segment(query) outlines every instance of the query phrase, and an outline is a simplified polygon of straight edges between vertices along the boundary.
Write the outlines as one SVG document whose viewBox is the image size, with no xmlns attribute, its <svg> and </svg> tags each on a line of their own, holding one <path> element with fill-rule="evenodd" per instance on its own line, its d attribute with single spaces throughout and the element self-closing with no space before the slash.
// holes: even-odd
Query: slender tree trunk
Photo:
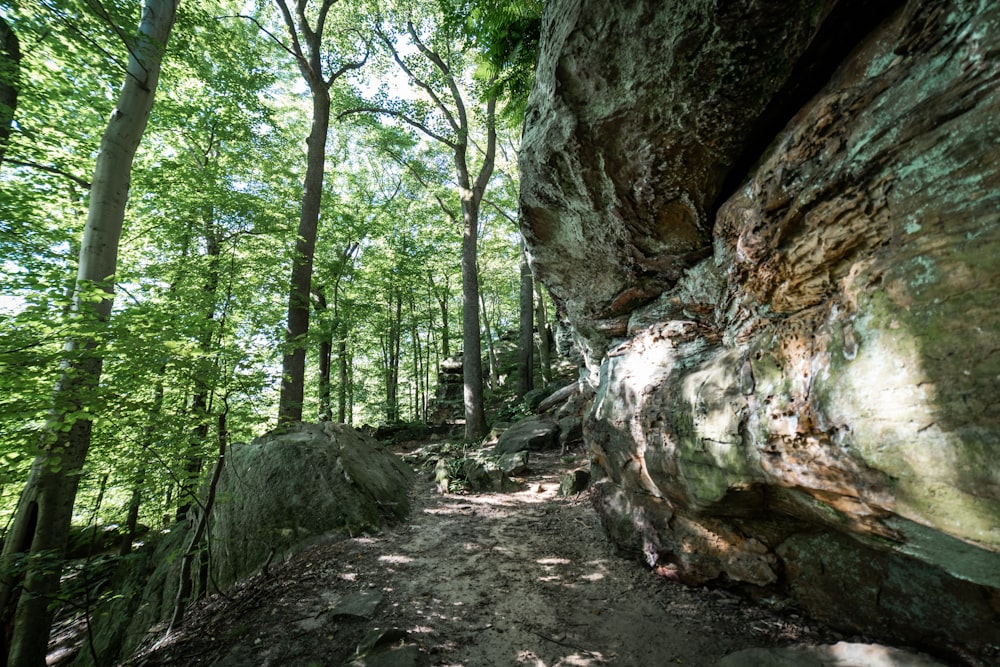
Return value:
<svg viewBox="0 0 1000 667">
<path fill-rule="evenodd" d="M 345 385 L 347 389 L 346 393 L 347 403 L 347 412 L 346 416 L 348 425 L 353 425 L 354 405 L 354 399 L 353 382 L 354 378 L 353 367 L 353 354 L 345 351 L 344 359 L 346 360 L 345 369 L 345 374 L 346 380 Z"/>
<path fill-rule="evenodd" d="M 187 606 L 196 592 L 194 587 L 193 566 L 196 558 L 202 552 L 201 544 L 207 533 L 209 519 L 214 506 L 218 484 L 225 461 L 225 455 L 228 444 L 228 431 L 226 423 L 229 404 L 218 417 L 218 451 L 216 465 L 209 486 L 207 498 L 195 528 L 194 534 L 182 559 L 179 585 L 174 608 L 169 625 L 168 633 L 180 625 L 183 621 Z"/>
<path fill-rule="evenodd" d="M 485 332 L 488 356 L 489 378 L 489 385 L 491 389 L 495 391 L 499 385 L 498 368 L 498 364 L 493 343 L 493 337 L 484 295 L 480 290 L 480 301 L 482 321 Z"/>
<path fill-rule="evenodd" d="M 318 393 L 318 416 L 320 420 L 330 421 L 332 417 L 331 394 L 331 373 L 333 342 L 336 329 L 336 315 L 334 315 L 334 323 L 323 326 L 319 343 L 319 354 L 318 364 L 319 370 Z M 315 289 L 316 311 L 321 316 L 328 311 L 328 306 L 324 288 L 320 286 Z M 336 312 L 336 305 L 333 310 Z"/>
<path fill-rule="evenodd" d="M 393 334 L 393 354 L 392 367 L 394 391 L 394 401 L 393 405 L 394 421 L 400 421 L 401 413 L 398 397 L 398 391 L 400 375 L 401 353 L 402 323 L 402 296 L 401 292 L 397 292 L 395 306 L 395 321 Z"/>
<path fill-rule="evenodd" d="M 543 293 L 539 284 L 536 283 L 535 287 L 537 296 L 536 307 L 536 314 L 539 342 L 540 369 L 542 377 L 542 382 L 546 385 L 551 382 L 551 357 L 550 353 L 551 345 L 548 328 L 547 329 L 548 322 L 547 311 Z"/>
<path fill-rule="evenodd" d="M 2 163 L 8 142 L 12 123 L 15 114 L 20 83 L 20 67 L 21 55 L 18 37 L 5 21 L 0 16 L 0 163 Z"/>
<path fill-rule="evenodd" d="M 402 295 L 392 288 L 387 305 L 388 326 L 383 343 L 383 357 L 386 397 L 386 418 L 388 423 L 398 422 L 400 418 L 400 411 L 398 393 L 401 343 L 401 331 Z"/>
<path fill-rule="evenodd" d="M 527 259 L 524 243 L 522 239 L 521 246 L 520 277 L 520 289 L 519 293 L 520 307 L 519 330 L 518 370 L 518 396 L 522 397 L 533 388 L 533 279 Z"/>
<path fill-rule="evenodd" d="M 285 348 L 282 363 L 282 379 L 277 421 L 282 424 L 301 421 L 304 397 L 306 344 L 309 325 L 310 309 L 309 299 L 324 176 L 327 133 L 329 126 L 330 102 L 329 92 L 324 85 L 312 85 L 313 109 L 312 127 L 307 143 L 307 160 L 296 245 L 291 274 Z"/>
<path fill-rule="evenodd" d="M 143 449 L 137 466 L 135 478 L 132 483 L 132 491 L 129 502 L 125 528 L 119 547 L 119 555 L 124 556 L 131 552 L 137 529 L 139 511 L 141 506 L 142 492 L 145 480 L 148 454 L 146 449 Z M 147 443 L 153 442 L 155 434 L 155 426 L 152 419 L 161 412 L 164 401 L 164 390 L 163 377 L 166 370 L 165 365 L 161 365 L 153 396 L 153 402 L 144 431 L 145 438 Z"/>
<path fill-rule="evenodd" d="M 440 352 L 435 339 L 435 323 L 434 325 L 435 305 L 433 295 L 433 282 L 429 272 L 428 279 L 426 305 L 428 322 L 426 352 L 427 362 L 425 365 L 425 385 L 427 389 L 427 403 L 429 403 L 430 397 L 431 377 L 432 367 L 435 374 L 440 370 Z M 424 419 L 427 420 L 429 413 L 429 406 L 425 404 L 425 412 Z M 432 353 L 433 355 L 433 365 L 432 362 Z"/>
<path fill-rule="evenodd" d="M 37 519 L 30 549 L 30 564 L 23 580 L 23 593 L 18 597 L 7 663 L 16 667 L 37 667 L 44 665 L 53 611 L 50 604 L 57 593 L 80 472 L 90 444 L 92 421 L 81 416 L 98 386 L 104 359 L 96 338 L 72 338 L 66 343 L 67 359 L 55 390 L 53 412 L 39 465 L 34 466 L 35 479 L 28 482 L 26 492 L 37 487 L 36 504 L 26 503 L 24 520 L 31 521 L 32 505 L 37 509 Z M 163 52 L 175 18 L 178 0 L 146 0 L 139 29 L 131 47 L 126 80 L 103 137 L 97 157 L 79 264 L 73 316 L 91 321 L 97 329 L 105 328 L 113 302 L 113 283 L 133 158 L 145 129 L 158 81 Z M 91 299 L 94 287 L 104 291 L 100 300 Z M 15 597 L 8 594 L 6 602 L 10 605 Z"/>
<path fill-rule="evenodd" d="M 349 362 L 346 335 L 346 331 L 341 331 L 338 337 L 337 352 L 339 368 L 338 399 L 338 414 L 337 421 L 340 423 L 348 423 L 347 418 L 348 413 L 347 410 L 350 385 L 349 370 Z"/>
<path fill-rule="evenodd" d="M 91 513 L 91 531 L 89 543 L 86 550 L 86 559 L 90 560 L 99 552 L 98 537 L 100 528 L 99 521 L 99 513 L 102 506 L 107 487 L 109 477 L 109 473 L 105 472 L 101 476 L 97 498 L 94 503 L 94 507 Z"/>
<path fill-rule="evenodd" d="M 332 421 L 332 409 L 331 396 L 332 392 L 331 381 L 332 349 L 333 351 L 332 335 L 325 334 L 319 345 L 319 395 L 318 418 L 323 421 Z"/>
<path fill-rule="evenodd" d="M 360 61 L 343 64 L 328 76 L 324 74 L 324 65 L 330 66 L 334 54 L 323 52 L 324 31 L 329 11 L 337 0 L 322 0 L 314 12 L 307 10 L 308 0 L 296 0 L 293 14 L 286 0 L 275 0 L 289 35 L 292 53 L 296 58 L 302 75 L 312 94 L 312 124 L 307 143 L 307 163 L 302 195 L 299 224 L 290 282 L 285 348 L 283 353 L 281 390 L 279 398 L 278 415 L 279 424 L 301 421 L 304 397 L 305 362 L 310 310 L 309 300 L 314 256 L 322 198 L 330 107 L 330 86 L 341 76 L 364 65 L 368 53 Z M 312 18 L 316 25 L 308 24 Z"/>
<path fill-rule="evenodd" d="M 411 345 L 413 361 L 413 382 L 414 390 L 413 413 L 413 421 L 421 421 L 421 405 L 423 401 L 423 390 L 422 383 L 423 371 L 422 366 L 423 362 L 421 344 L 415 311 L 414 297 L 410 292 L 408 299 Z"/>
<path fill-rule="evenodd" d="M 210 209 L 205 214 L 203 234 L 206 245 L 206 256 L 208 260 L 208 269 L 202 289 L 204 314 L 198 344 L 201 355 L 194 378 L 195 387 L 191 405 L 191 417 L 193 424 L 189 435 L 178 495 L 177 520 L 183 520 L 196 496 L 198 484 L 204 465 L 203 450 L 210 431 L 211 405 L 214 388 L 215 362 L 210 360 L 213 340 L 215 336 L 218 301 L 218 289 L 220 278 L 220 262 L 222 246 L 220 234 L 215 227 L 214 211 Z"/>
<path fill-rule="evenodd" d="M 393 39 L 381 32 L 376 32 L 403 72 L 410 76 L 415 85 L 426 92 L 451 128 L 450 139 L 433 131 L 423 123 L 398 110 L 387 108 L 364 108 L 357 111 L 385 113 L 399 118 L 452 150 L 463 221 L 462 266 L 463 329 L 463 373 L 466 441 L 477 440 L 485 434 L 487 427 L 483 402 L 483 380 L 479 315 L 479 290 L 477 268 L 479 212 L 484 193 L 493 173 L 496 154 L 496 95 L 491 95 L 485 100 L 486 146 L 478 173 L 473 182 L 468 155 L 470 144 L 470 123 L 460 86 L 451 68 L 440 55 L 423 43 L 414 24 L 408 21 L 406 28 L 411 42 L 423 57 L 436 68 L 441 84 L 448 92 L 443 95 L 449 99 L 448 105 L 431 84 L 416 76 L 401 56 Z M 495 77 L 486 84 L 492 87 Z"/>
<path fill-rule="evenodd" d="M 450 289 L 446 280 L 445 285 L 441 288 L 435 288 L 434 293 L 440 309 L 442 321 L 441 330 L 441 350 L 442 358 L 447 359 L 451 357 L 450 344 L 450 333 L 448 311 L 448 303 L 450 296 Z"/>
<path fill-rule="evenodd" d="M 138 518 L 141 505 L 143 485 L 145 481 L 146 465 L 143 461 L 137 470 L 128 506 L 125 526 L 119 547 L 119 555 L 124 556 L 131 553 L 138 527 Z"/>
</svg>

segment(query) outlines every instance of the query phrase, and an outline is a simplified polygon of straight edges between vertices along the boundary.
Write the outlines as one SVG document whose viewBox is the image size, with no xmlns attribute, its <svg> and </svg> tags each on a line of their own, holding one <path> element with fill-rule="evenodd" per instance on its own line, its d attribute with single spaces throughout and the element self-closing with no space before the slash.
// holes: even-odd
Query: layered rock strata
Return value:
<svg viewBox="0 0 1000 667">
<path fill-rule="evenodd" d="M 575 329 L 597 394 L 584 431 L 596 467 L 595 502 L 614 541 L 674 577 L 791 595 L 814 613 L 846 627 L 875 628 L 905 641 L 988 654 L 1000 641 L 1000 402 L 1000 88 L 1000 4 L 956 0 L 881 3 L 877 11 L 852 2 L 749 2 L 555 0 L 548 6 L 543 45 L 522 148 L 522 225 L 533 267 Z"/>
</svg>

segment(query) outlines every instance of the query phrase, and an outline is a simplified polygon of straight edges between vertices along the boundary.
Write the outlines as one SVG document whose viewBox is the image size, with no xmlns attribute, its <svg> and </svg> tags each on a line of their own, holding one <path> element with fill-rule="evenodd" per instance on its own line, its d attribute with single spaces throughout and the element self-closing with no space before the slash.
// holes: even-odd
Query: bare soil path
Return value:
<svg viewBox="0 0 1000 667">
<path fill-rule="evenodd" d="M 415 484 L 411 520 L 374 535 L 316 545 L 246 582 L 227 596 L 210 598 L 193 609 L 184 627 L 134 660 L 134 665 L 341 665 L 352 658 L 359 643 L 375 629 L 400 631 L 381 636 L 387 641 L 409 642 L 420 664 L 473 667 L 526 665 L 545 667 L 560 665 L 713 665 L 725 654 L 747 647 L 834 642 L 843 638 L 788 611 L 780 612 L 716 591 L 689 588 L 672 582 L 613 552 L 585 495 L 567 498 L 558 496 L 559 477 L 575 465 L 554 452 L 535 456 L 521 492 L 471 495 L 439 495 L 426 473 Z"/>
</svg>

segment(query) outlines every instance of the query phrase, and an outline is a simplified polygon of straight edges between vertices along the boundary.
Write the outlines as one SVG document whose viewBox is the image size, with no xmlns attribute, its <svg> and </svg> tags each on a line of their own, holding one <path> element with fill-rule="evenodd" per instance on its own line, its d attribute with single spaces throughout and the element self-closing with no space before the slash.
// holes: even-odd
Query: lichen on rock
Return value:
<svg viewBox="0 0 1000 667">
<path fill-rule="evenodd" d="M 830 622 L 876 627 L 907 641 L 978 648 L 1000 640 L 1000 467 L 1000 404 L 994 400 L 1000 378 L 1000 221 L 1000 59 L 996 55 L 1000 5 L 962 0 L 885 3 L 828 2 L 777 11 L 766 3 L 610 3 L 555 1 L 549 5 L 536 85 L 529 107 L 521 158 L 523 223 L 532 265 L 576 329 L 597 395 L 583 432 L 594 462 L 594 502 L 617 545 L 687 581 L 782 591 Z M 953 612 L 942 618 L 929 613 L 935 602 Z"/>
<path fill-rule="evenodd" d="M 280 557 L 331 532 L 356 535 L 374 530 L 386 522 L 404 518 L 409 510 L 408 493 L 413 475 L 412 470 L 377 441 L 344 424 L 325 422 L 319 424 L 301 423 L 278 429 L 247 444 L 234 446 L 221 475 L 211 522 L 212 571 L 217 583 L 224 586 L 251 573 L 272 559 Z"/>
</svg>

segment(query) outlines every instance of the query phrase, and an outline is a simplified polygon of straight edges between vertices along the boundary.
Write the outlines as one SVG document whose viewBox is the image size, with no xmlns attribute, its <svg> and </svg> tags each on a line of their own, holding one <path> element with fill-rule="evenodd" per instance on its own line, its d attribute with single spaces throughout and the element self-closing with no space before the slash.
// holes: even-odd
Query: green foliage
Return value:
<svg viewBox="0 0 1000 667">
<path fill-rule="evenodd" d="M 437 0 L 447 19 L 443 26 L 445 30 L 456 31 L 469 41 L 478 55 L 477 79 L 485 82 L 492 81 L 491 92 L 505 101 L 504 117 L 511 125 L 519 127 L 522 123 L 528 96 L 533 83 L 540 39 L 543 5 L 542 0 Z"/>
<path fill-rule="evenodd" d="M 17 116 L 0 174 L 0 522 L 6 524 L 47 428 L 68 428 L 76 417 L 94 420 L 93 445 L 81 478 L 74 522 L 123 525 L 135 489 L 140 493 L 140 523 L 157 527 L 184 502 L 179 490 L 215 455 L 220 415 L 225 415 L 231 442 L 248 441 L 270 427 L 275 408 L 294 228 L 301 183 L 309 111 L 295 64 L 266 32 L 285 38 L 272 5 L 219 0 L 181 4 L 147 132 L 135 162 L 117 273 L 115 310 L 96 342 L 104 359 L 102 383 L 59 424 L 51 424 L 52 393 L 64 361 L 85 351 L 66 352 L 63 341 L 95 332 L 94 321 L 67 318 L 95 151 L 122 78 L 121 34 L 129 34 L 138 20 L 137 3 L 49 0 L 11 5 L 1 13 L 20 36 L 23 54 Z M 309 343 L 307 418 L 316 416 L 318 351 L 321 340 L 331 341 L 336 366 L 343 342 L 348 420 L 379 423 L 390 413 L 402 419 L 424 420 L 433 397 L 446 329 L 454 353 L 462 315 L 459 295 L 461 228 L 452 154 L 401 126 L 355 115 L 330 130 L 325 196 L 314 273 L 314 288 L 324 288 L 327 306 L 317 309 Z M 510 213 L 516 210 L 516 181 L 498 175 L 490 187 L 496 207 L 483 207 L 480 270 L 492 331 L 510 329 L 515 317 L 517 248 Z M 421 23 L 430 42 L 445 45 L 458 33 L 467 44 L 486 49 L 486 38 L 471 34 L 483 17 L 470 3 L 454 33 L 443 33 L 434 16 Z M 387 64 L 372 61 L 367 88 L 388 98 L 393 85 Z M 470 74 L 461 84 L 475 89 L 473 54 L 444 48 L 456 69 Z M 412 99 L 412 110 L 429 123 L 442 123 L 425 103 Z M 403 17 L 404 3 L 390 3 L 382 19 Z M 341 87 L 332 92 L 339 105 L 357 98 Z M 394 335 L 400 352 L 393 362 L 384 353 Z M 90 298 L 104 298 L 103 285 L 89 285 Z M 396 382 L 395 406 L 389 406 L 388 383 Z M 332 379 L 334 397 L 342 384 L 335 369 Z M 372 18 L 357 14 L 358 26 Z"/>
</svg>

